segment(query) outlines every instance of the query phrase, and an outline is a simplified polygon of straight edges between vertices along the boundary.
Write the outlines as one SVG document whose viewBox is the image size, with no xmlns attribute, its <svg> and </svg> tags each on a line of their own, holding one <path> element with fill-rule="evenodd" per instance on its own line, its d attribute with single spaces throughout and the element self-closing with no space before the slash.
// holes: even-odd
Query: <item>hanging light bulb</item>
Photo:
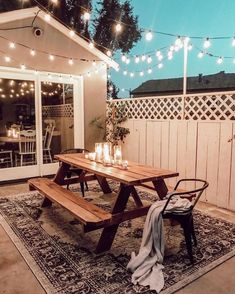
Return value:
<svg viewBox="0 0 235 294">
<path fill-rule="evenodd" d="M 182 41 L 181 37 L 179 35 L 175 41 L 175 46 L 176 46 L 180 48 L 181 47 L 183 42 Z"/>
<path fill-rule="evenodd" d="M 96 62 L 95 59 L 92 63 L 93 66 L 96 66 Z"/>
<path fill-rule="evenodd" d="M 205 38 L 207 39 L 204 41 L 203 47 L 207 49 L 208 48 L 211 46 L 211 43 L 209 38 Z"/>
<path fill-rule="evenodd" d="M 73 59 L 71 57 L 68 61 L 69 65 L 73 65 L 74 63 Z"/>
<path fill-rule="evenodd" d="M 234 57 L 233 62 L 235 65 L 235 59 Z"/>
<path fill-rule="evenodd" d="M 89 48 L 92 49 L 94 48 L 94 43 L 92 42 L 89 43 Z"/>
<path fill-rule="evenodd" d="M 20 65 L 21 70 L 25 70 L 26 68 L 27 67 L 23 64 Z"/>
<path fill-rule="evenodd" d="M 152 73 L 152 69 L 150 67 L 147 72 L 149 73 L 147 74 L 151 74 Z"/>
<path fill-rule="evenodd" d="M 16 47 L 14 42 L 10 42 L 9 44 L 9 48 L 14 49 L 16 48 L 14 47 Z"/>
<path fill-rule="evenodd" d="M 34 74 L 37 75 L 38 75 L 38 71 L 36 70 L 34 70 Z"/>
<path fill-rule="evenodd" d="M 220 56 L 217 60 L 217 64 L 222 64 L 223 62 L 223 58 L 221 57 Z"/>
<path fill-rule="evenodd" d="M 109 91 L 113 91 L 113 86 L 109 86 Z"/>
<path fill-rule="evenodd" d="M 159 57 L 161 55 L 161 51 L 159 50 L 157 50 L 156 53 L 156 57 Z"/>
<path fill-rule="evenodd" d="M 130 58 L 128 56 L 126 59 L 126 64 L 128 65 L 130 62 Z"/>
<path fill-rule="evenodd" d="M 127 71 L 125 71 L 127 70 L 123 71 L 123 75 L 127 75 Z"/>
<path fill-rule="evenodd" d="M 49 60 L 54 61 L 55 58 L 54 55 L 50 54 L 49 56 Z"/>
<path fill-rule="evenodd" d="M 122 62 L 126 62 L 126 55 L 122 54 L 121 58 Z"/>
<path fill-rule="evenodd" d="M 31 49 L 30 52 L 31 56 L 35 56 L 36 54 L 36 53 L 34 49 Z"/>
<path fill-rule="evenodd" d="M 148 31 L 145 36 L 145 38 L 147 41 L 151 41 L 153 39 L 153 35 L 151 31 Z"/>
<path fill-rule="evenodd" d="M 163 55 L 161 53 L 158 57 L 157 55 L 157 57 L 160 62 L 163 58 Z"/>
<path fill-rule="evenodd" d="M 191 51 L 193 47 L 191 43 L 190 43 L 187 48 L 189 50 L 187 51 Z"/>
<path fill-rule="evenodd" d="M 235 47 L 235 36 L 232 41 L 232 46 Z"/>
<path fill-rule="evenodd" d="M 115 29 L 117 33 L 121 32 L 122 30 L 122 25 L 119 23 L 118 22 L 115 26 Z"/>
<path fill-rule="evenodd" d="M 130 77 L 134 77 L 134 73 L 132 71 L 130 74 Z"/>
<path fill-rule="evenodd" d="M 91 77 L 91 73 L 89 71 L 87 74 L 87 77 Z"/>
<path fill-rule="evenodd" d="M 108 49 L 106 53 L 108 57 L 111 57 L 112 55 L 111 51 L 109 50 Z"/>
<path fill-rule="evenodd" d="M 50 14 L 45 14 L 44 17 L 45 21 L 49 22 L 51 19 L 51 18 Z"/>
<path fill-rule="evenodd" d="M 137 56 L 135 58 L 135 63 L 139 63 L 140 62 L 140 58 L 141 57 Z"/>
<path fill-rule="evenodd" d="M 169 49 L 169 50 L 173 52 L 175 50 L 175 46 L 173 45 L 171 45 Z"/>
<path fill-rule="evenodd" d="M 201 50 L 198 54 L 198 58 L 202 58 L 204 56 L 204 52 L 202 51 Z"/>
<path fill-rule="evenodd" d="M 161 63 L 159 63 L 158 66 L 159 69 L 163 68 L 163 64 Z"/>
<path fill-rule="evenodd" d="M 11 62 L 11 58 L 9 56 L 5 56 L 4 58 L 6 62 L 9 62 L 7 63 Z"/>
<path fill-rule="evenodd" d="M 141 60 L 144 61 L 146 60 L 146 56 L 144 54 L 141 56 Z"/>
<path fill-rule="evenodd" d="M 90 16 L 91 16 L 89 12 L 87 10 L 83 15 L 83 17 L 85 21 L 89 21 L 90 20 Z"/>
<path fill-rule="evenodd" d="M 74 30 L 70 30 L 69 35 L 71 36 L 69 37 L 74 37 L 75 35 L 75 31 Z"/>
<path fill-rule="evenodd" d="M 139 74 L 141 77 L 144 76 L 144 72 L 142 70 Z"/>
<path fill-rule="evenodd" d="M 48 79 L 52 79 L 52 75 L 50 74 L 48 74 Z"/>
<path fill-rule="evenodd" d="M 148 56 L 147 58 L 147 62 L 149 65 L 152 61 L 152 60 L 151 56 Z"/>
<path fill-rule="evenodd" d="M 168 51 L 167 56 L 168 54 L 168 60 L 171 60 L 173 58 L 173 54 L 172 51 Z"/>
</svg>

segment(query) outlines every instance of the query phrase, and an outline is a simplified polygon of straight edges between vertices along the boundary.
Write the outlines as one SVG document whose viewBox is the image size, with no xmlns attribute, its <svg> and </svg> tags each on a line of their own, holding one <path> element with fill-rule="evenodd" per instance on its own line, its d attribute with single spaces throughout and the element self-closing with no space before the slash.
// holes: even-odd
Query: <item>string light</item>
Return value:
<svg viewBox="0 0 235 294">
<path fill-rule="evenodd" d="M 139 74 L 141 77 L 144 76 L 144 72 L 142 70 Z"/>
<path fill-rule="evenodd" d="M 127 71 L 125 71 L 127 70 L 123 71 L 123 75 L 127 75 Z"/>
<path fill-rule="evenodd" d="M 193 47 L 194 46 L 190 43 L 187 48 L 189 50 L 187 51 L 191 51 Z"/>
<path fill-rule="evenodd" d="M 137 56 L 135 58 L 135 63 L 139 63 L 140 62 L 140 58 L 141 57 Z"/>
<path fill-rule="evenodd" d="M 49 56 L 49 60 L 54 61 L 55 58 L 54 55 L 50 54 Z"/>
<path fill-rule="evenodd" d="M 92 49 L 94 48 L 94 43 L 92 42 L 89 43 L 89 48 Z"/>
<path fill-rule="evenodd" d="M 233 37 L 232 44 L 233 47 L 235 47 L 235 37 Z"/>
<path fill-rule="evenodd" d="M 147 72 L 149 73 L 147 74 L 151 74 L 152 73 L 152 69 L 150 67 Z"/>
<path fill-rule="evenodd" d="M 70 58 L 68 62 L 70 64 L 68 65 L 73 65 L 74 63 L 72 58 Z"/>
<path fill-rule="evenodd" d="M 31 49 L 30 52 L 31 55 L 34 56 L 36 55 L 36 53 L 34 49 Z"/>
<path fill-rule="evenodd" d="M 152 62 L 152 60 L 151 56 L 148 56 L 147 58 L 147 62 L 148 64 Z"/>
<path fill-rule="evenodd" d="M 153 39 L 153 35 L 151 31 L 148 31 L 145 36 L 145 38 L 147 41 L 151 41 Z"/>
<path fill-rule="evenodd" d="M 122 25 L 119 23 L 115 25 L 115 29 L 117 33 L 120 33 L 122 30 Z"/>
<path fill-rule="evenodd" d="M 50 22 L 51 18 L 50 14 L 45 14 L 44 17 L 45 21 Z"/>
<path fill-rule="evenodd" d="M 91 16 L 89 12 L 86 11 L 83 15 L 83 17 L 85 21 L 89 21 Z"/>
<path fill-rule="evenodd" d="M 11 58 L 9 56 L 5 56 L 4 58 L 7 63 L 11 62 Z"/>
<path fill-rule="evenodd" d="M 183 46 L 183 44 L 182 40 L 180 36 L 179 35 L 175 41 L 175 46 L 179 47 L 179 48 Z"/>
<path fill-rule="evenodd" d="M 10 42 L 9 44 L 9 48 L 14 49 L 16 48 L 14 47 L 16 47 L 14 42 Z"/>
<path fill-rule="evenodd" d="M 121 57 L 122 62 L 126 62 L 126 57 L 123 53 Z"/>
<path fill-rule="evenodd" d="M 106 53 L 108 57 L 111 57 L 112 56 L 112 52 L 109 50 L 108 49 Z"/>
<path fill-rule="evenodd" d="M 74 30 L 70 30 L 69 35 L 71 36 L 69 37 L 74 37 L 75 35 L 75 34 Z"/>
<path fill-rule="evenodd" d="M 217 60 L 217 64 L 222 64 L 223 62 L 223 58 L 221 57 L 220 56 Z"/>
<path fill-rule="evenodd" d="M 130 74 L 131 79 L 132 78 L 134 77 L 134 73 L 132 71 Z"/>
<path fill-rule="evenodd" d="M 125 63 L 126 61 L 127 66 L 130 62 L 130 58 L 127 57 Z"/>
<path fill-rule="evenodd" d="M 203 58 L 204 54 L 203 50 L 202 52 L 201 50 L 198 54 L 198 58 Z"/>
<path fill-rule="evenodd" d="M 204 41 L 203 47 L 206 49 L 210 47 L 211 45 L 210 39 L 209 38 L 205 38 L 207 39 Z"/>
<path fill-rule="evenodd" d="M 159 63 L 158 66 L 159 69 L 163 68 L 163 63 Z"/>
<path fill-rule="evenodd" d="M 23 64 L 20 65 L 21 70 L 25 70 L 26 68 L 27 67 Z"/>
<path fill-rule="evenodd" d="M 145 61 L 146 60 L 146 56 L 144 55 L 142 55 L 141 58 L 142 61 Z"/>
</svg>

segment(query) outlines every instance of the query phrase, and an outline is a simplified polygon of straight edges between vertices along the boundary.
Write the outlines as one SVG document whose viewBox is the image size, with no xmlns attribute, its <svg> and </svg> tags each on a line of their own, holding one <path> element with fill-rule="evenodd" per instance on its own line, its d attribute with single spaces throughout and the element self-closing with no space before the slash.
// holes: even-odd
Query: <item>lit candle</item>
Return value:
<svg viewBox="0 0 235 294">
<path fill-rule="evenodd" d="M 104 144 L 100 143 L 96 143 L 95 146 L 96 161 L 101 162 L 102 160 L 103 150 L 102 145 Z"/>
<path fill-rule="evenodd" d="M 116 164 L 120 165 L 122 160 L 122 154 L 121 147 L 119 144 L 118 146 L 114 146 L 114 158 L 115 164 Z"/>
</svg>

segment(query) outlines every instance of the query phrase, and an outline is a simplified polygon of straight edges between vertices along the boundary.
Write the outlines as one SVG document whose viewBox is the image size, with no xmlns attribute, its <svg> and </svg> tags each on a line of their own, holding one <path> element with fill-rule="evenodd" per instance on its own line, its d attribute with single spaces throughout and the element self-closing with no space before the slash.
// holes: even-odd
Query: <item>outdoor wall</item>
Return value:
<svg viewBox="0 0 235 294">
<path fill-rule="evenodd" d="M 103 132 L 95 126 L 91 126 L 90 124 L 93 119 L 101 116 L 104 120 L 106 111 L 107 85 L 107 77 L 106 70 L 104 70 L 98 74 L 87 77 L 84 78 L 84 114 L 85 120 L 84 124 L 85 136 L 85 147 L 89 150 L 94 150 L 94 146 L 95 142 L 103 141 Z"/>
<path fill-rule="evenodd" d="M 216 93 L 212 94 L 189 95 L 185 98 L 180 96 L 156 98 L 123 100 L 115 103 L 125 103 L 127 112 L 130 118 L 125 124 L 130 130 L 130 135 L 127 137 L 123 146 L 124 156 L 126 159 L 149 165 L 168 169 L 179 172 L 179 178 L 199 178 L 206 179 L 209 183 L 209 187 L 201 199 L 202 200 L 215 205 L 235 211 L 235 139 L 231 140 L 235 134 L 235 120 L 234 116 L 235 104 L 234 93 Z M 168 179 L 168 184 L 173 186 L 177 179 Z"/>
</svg>

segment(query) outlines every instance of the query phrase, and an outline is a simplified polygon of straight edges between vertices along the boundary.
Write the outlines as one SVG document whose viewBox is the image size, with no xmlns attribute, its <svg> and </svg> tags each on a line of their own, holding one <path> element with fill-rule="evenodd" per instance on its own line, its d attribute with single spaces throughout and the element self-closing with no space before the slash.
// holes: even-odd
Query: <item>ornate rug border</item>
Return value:
<svg viewBox="0 0 235 294">
<path fill-rule="evenodd" d="M 21 256 L 22 256 L 28 266 L 30 270 L 38 281 L 47 294 L 54 294 L 58 293 L 52 286 L 37 264 L 30 254 L 21 241 L 14 232 L 1 214 L 0 215 L 0 225 L 1 225 L 8 236 L 13 243 L 13 244 L 16 248 Z"/>
</svg>

